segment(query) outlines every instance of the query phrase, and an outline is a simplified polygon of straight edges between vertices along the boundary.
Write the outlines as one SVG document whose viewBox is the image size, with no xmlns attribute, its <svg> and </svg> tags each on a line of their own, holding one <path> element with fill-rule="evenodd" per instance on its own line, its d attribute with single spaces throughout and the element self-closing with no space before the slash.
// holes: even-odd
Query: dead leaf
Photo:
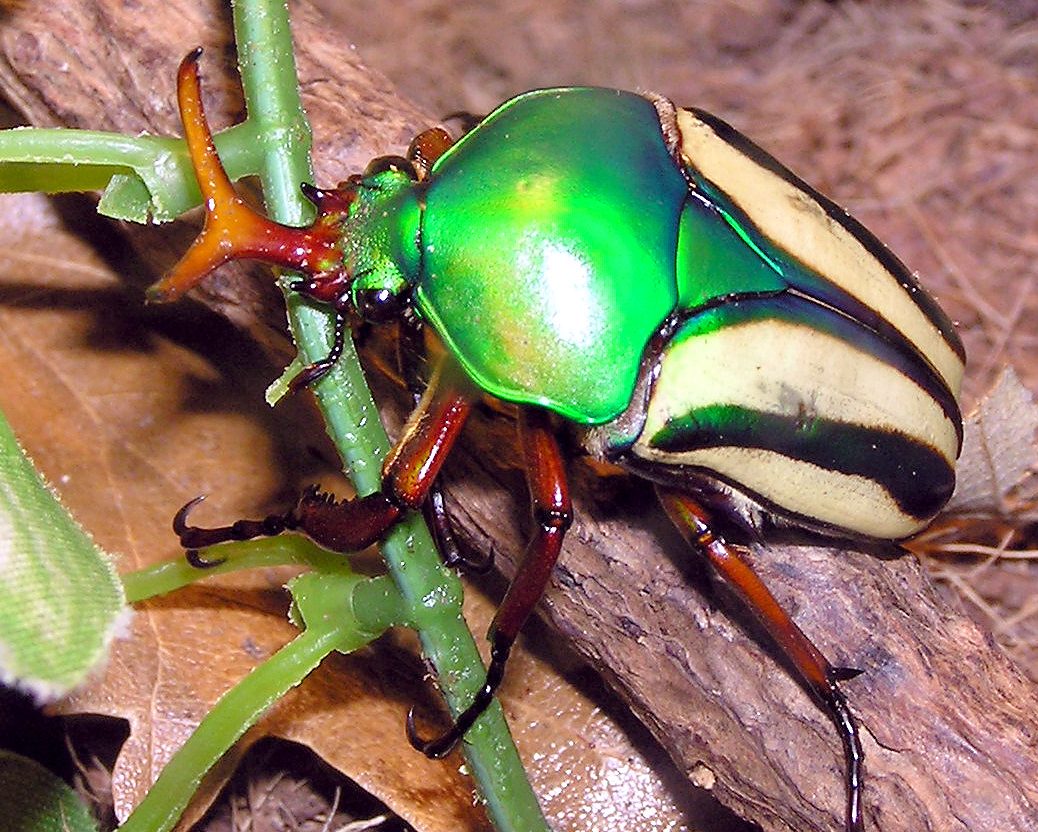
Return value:
<svg viewBox="0 0 1038 832">
<path fill-rule="evenodd" d="M 1038 467 L 1038 451 L 1034 443 L 1038 422 L 1038 407 L 1031 392 L 1024 387 L 1011 367 L 1006 367 L 992 388 L 978 403 L 965 422 L 963 447 L 956 470 L 957 478 L 956 489 L 946 509 L 950 512 L 983 512 L 996 515 L 1004 514 L 1006 500 L 1012 490 L 1020 484 L 1024 476 Z"/>
<path fill-rule="evenodd" d="M 196 306 L 158 315 L 147 311 L 97 254 L 104 245 L 120 245 L 115 237 L 87 242 L 69 234 L 43 198 L 6 196 L 0 201 L 6 245 L 0 258 L 4 303 L 0 311 L 0 354 L 7 370 L 0 401 L 17 433 L 74 514 L 119 561 L 122 572 L 179 554 L 168 523 L 178 505 L 198 493 L 212 494 L 205 510 L 212 519 L 257 514 L 285 501 L 315 469 L 314 447 L 330 459 L 315 416 L 301 399 L 271 412 L 262 401 L 262 390 L 274 373 L 254 348 Z M 117 641 L 101 680 L 70 698 L 64 712 L 94 712 L 127 718 L 132 730 L 112 777 L 117 809 L 122 816 L 138 801 L 165 762 L 222 693 L 295 634 L 285 618 L 288 598 L 281 588 L 289 573 L 271 570 L 218 579 L 140 606 L 129 638 Z M 402 728 L 402 718 L 420 680 L 414 661 L 404 667 L 377 650 L 363 656 L 334 659 L 273 710 L 256 736 L 274 732 L 310 744 L 373 793 L 394 804 L 421 829 L 480 829 L 484 822 L 472 805 L 470 784 L 452 767 L 426 760 L 408 746 Z M 231 340 L 223 367 L 193 350 L 192 338 Z M 408 800 L 420 783 L 421 801 Z"/>
</svg>

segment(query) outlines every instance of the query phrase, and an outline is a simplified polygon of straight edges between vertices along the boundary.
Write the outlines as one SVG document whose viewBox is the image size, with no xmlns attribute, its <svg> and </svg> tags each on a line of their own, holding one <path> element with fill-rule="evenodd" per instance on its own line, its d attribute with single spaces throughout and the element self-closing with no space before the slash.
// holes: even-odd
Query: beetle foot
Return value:
<svg viewBox="0 0 1038 832">
<path fill-rule="evenodd" d="M 228 561 L 226 557 L 211 559 L 202 557 L 198 549 L 188 549 L 185 553 L 185 559 L 192 568 L 203 570 L 213 569 L 222 565 Z"/>
<path fill-rule="evenodd" d="M 457 542 L 447 513 L 443 490 L 437 482 L 431 490 L 423 508 L 425 519 L 431 530 L 442 562 L 448 568 L 461 570 L 470 574 L 479 575 L 487 574 L 494 564 L 494 552 L 492 547 L 487 554 L 463 552 Z"/>
<path fill-rule="evenodd" d="M 172 524 L 174 533 L 178 536 L 181 546 L 188 550 L 197 550 L 225 542 L 250 540 L 257 537 L 272 536 L 297 528 L 298 522 L 294 509 L 279 515 L 271 515 L 260 520 L 240 520 L 228 526 L 209 528 L 191 526 L 187 524 L 187 516 L 196 505 L 203 500 L 205 496 L 199 496 L 186 503 L 175 515 Z M 202 559 L 195 557 L 204 568 L 218 563 Z"/>
<path fill-rule="evenodd" d="M 441 547 L 442 558 L 444 565 L 450 568 L 458 569 L 468 574 L 477 576 L 488 574 L 493 567 L 495 560 L 495 553 L 492 547 L 486 554 L 462 552 L 454 541 L 452 536 L 450 545 Z"/>
<path fill-rule="evenodd" d="M 505 667 L 513 639 L 495 633 L 492 637 L 491 659 L 484 684 L 476 694 L 470 705 L 458 715 L 452 726 L 440 736 L 429 740 L 422 739 L 417 733 L 414 724 L 413 708 L 409 711 L 406 726 L 407 737 L 411 745 L 431 759 L 439 759 L 450 753 L 464 737 L 467 732 L 492 703 L 494 695 L 502 680 Z"/>
<path fill-rule="evenodd" d="M 420 737 L 415 726 L 414 714 L 415 708 L 411 707 L 408 712 L 406 720 L 406 735 L 411 746 L 431 759 L 440 759 L 446 756 L 455 748 L 462 738 L 453 728 L 442 735 L 431 740 L 427 740 Z"/>
<path fill-rule="evenodd" d="M 317 382 L 328 373 L 341 357 L 345 343 L 346 318 L 341 314 L 336 313 L 332 347 L 324 358 L 314 362 L 302 368 L 296 376 L 291 379 L 289 386 L 290 392 L 296 392 Z M 303 281 L 299 281 L 291 286 L 295 291 L 300 291 Z"/>
</svg>

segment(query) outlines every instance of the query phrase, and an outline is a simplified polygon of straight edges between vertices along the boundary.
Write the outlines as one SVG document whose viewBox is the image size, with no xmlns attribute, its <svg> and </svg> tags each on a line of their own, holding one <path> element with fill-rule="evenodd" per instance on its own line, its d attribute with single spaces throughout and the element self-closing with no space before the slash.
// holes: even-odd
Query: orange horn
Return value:
<svg viewBox="0 0 1038 832">
<path fill-rule="evenodd" d="M 250 208 L 236 192 L 218 157 L 202 104 L 197 62 L 202 50 L 198 48 L 185 57 L 178 70 L 177 83 L 178 102 L 188 149 L 206 210 L 204 228 L 184 256 L 169 274 L 148 289 L 147 300 L 151 302 L 167 302 L 175 299 L 196 285 L 213 269 L 234 259 L 256 259 L 313 275 L 329 270 L 338 258 L 335 248 L 335 234 L 330 234 L 327 221 L 308 228 L 295 228 L 274 222 Z"/>
</svg>

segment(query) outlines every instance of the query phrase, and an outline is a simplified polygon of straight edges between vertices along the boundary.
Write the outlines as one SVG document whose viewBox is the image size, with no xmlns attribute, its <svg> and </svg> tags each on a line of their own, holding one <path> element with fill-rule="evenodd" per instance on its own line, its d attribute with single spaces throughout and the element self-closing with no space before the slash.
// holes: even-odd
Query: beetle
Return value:
<svg viewBox="0 0 1038 832">
<path fill-rule="evenodd" d="M 207 206 L 204 230 L 173 271 L 149 290 L 150 301 L 172 301 L 231 258 L 259 259 L 303 273 L 291 288 L 331 306 L 338 315 L 335 344 L 327 358 L 306 368 L 294 382 L 301 387 L 320 377 L 340 355 L 347 318 L 400 323 L 403 333 L 430 327 L 446 347 L 445 356 L 384 466 L 381 492 L 338 503 L 309 491 L 287 514 L 214 530 L 187 526 L 185 505 L 174 525 L 187 549 L 293 528 L 334 550 L 353 551 L 374 543 L 405 514 L 429 504 L 442 465 L 474 405 L 487 396 L 517 406 L 518 441 L 530 486 L 536 528 L 491 628 L 492 654 L 485 685 L 444 736 L 421 741 L 408 719 L 411 742 L 431 757 L 446 755 L 487 707 L 501 679 L 510 647 L 547 582 L 573 515 L 555 424 L 566 421 L 578 429 L 584 451 L 653 482 L 667 516 L 767 629 L 840 733 L 846 759 L 846 829 L 862 832 L 862 753 L 855 721 L 838 683 L 857 672 L 832 666 L 771 595 L 744 556 L 745 545 L 767 521 L 865 542 L 901 541 L 925 527 L 951 496 L 962 437 L 959 392 L 966 355 L 950 320 L 900 261 L 862 225 L 725 122 L 701 110 L 677 108 L 665 98 L 583 86 L 536 90 L 506 101 L 455 143 L 438 127 L 417 136 L 405 157 L 380 157 L 334 190 L 302 186 L 317 208 L 316 222 L 305 228 L 284 227 L 245 207 L 220 164 L 201 105 L 196 52 L 185 58 L 178 76 L 178 98 L 191 157 Z"/>
</svg>

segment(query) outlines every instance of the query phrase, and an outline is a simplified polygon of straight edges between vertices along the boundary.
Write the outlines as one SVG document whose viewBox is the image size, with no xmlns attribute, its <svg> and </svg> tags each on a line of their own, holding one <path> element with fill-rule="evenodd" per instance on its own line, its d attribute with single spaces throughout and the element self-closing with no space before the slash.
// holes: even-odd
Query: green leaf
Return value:
<svg viewBox="0 0 1038 832">
<path fill-rule="evenodd" d="M 0 750 L 0 832 L 96 832 L 97 828 L 83 802 L 66 783 L 35 761 L 6 750 Z"/>
<path fill-rule="evenodd" d="M 58 698 L 81 681 L 102 659 L 124 609 L 122 587 L 111 562 L 67 512 L 22 451 L 8 423 L 0 415 L 0 680 L 31 692 L 40 700 Z"/>
</svg>

